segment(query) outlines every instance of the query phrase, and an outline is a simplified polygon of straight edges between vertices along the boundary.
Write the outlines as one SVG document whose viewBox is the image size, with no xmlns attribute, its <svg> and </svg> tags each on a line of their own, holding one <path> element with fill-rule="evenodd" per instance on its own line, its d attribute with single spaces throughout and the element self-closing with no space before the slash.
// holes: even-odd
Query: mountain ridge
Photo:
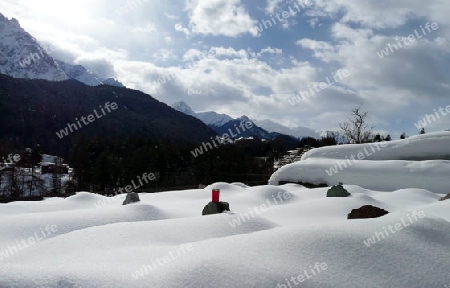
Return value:
<svg viewBox="0 0 450 288">
<path fill-rule="evenodd" d="M 188 104 L 183 101 L 172 103 L 171 107 L 181 112 L 199 119 L 211 127 L 219 133 L 224 130 L 220 128 L 231 121 L 241 119 L 247 117 L 247 119 L 253 123 L 253 125 L 266 131 L 257 131 L 256 134 L 265 137 L 262 139 L 272 138 L 277 135 L 287 135 L 299 139 L 309 137 L 319 139 L 321 138 L 321 134 L 310 128 L 300 126 L 292 128 L 282 125 L 271 120 L 253 120 L 244 115 L 239 118 L 235 119 L 228 115 L 224 114 L 219 114 L 213 111 L 201 112 L 194 112 Z"/>
<path fill-rule="evenodd" d="M 121 139 L 129 137 L 137 137 L 149 139 L 157 139 L 172 140 L 184 143 L 198 144 L 216 135 L 215 131 L 195 117 L 186 115 L 171 108 L 166 104 L 157 100 L 149 95 L 137 90 L 106 85 L 94 86 L 88 86 L 73 79 L 57 82 L 39 79 L 22 79 L 0 74 L 0 121 L 9 125 L 0 125 L 0 142 L 20 143 L 20 146 L 31 147 L 38 143 L 52 153 L 67 156 L 68 151 L 77 137 L 103 134 L 114 139 Z M 107 115 L 75 131 L 63 139 L 59 139 L 56 133 L 74 123 L 83 116 L 94 114 L 93 110 L 99 111 L 107 102 L 111 103 L 116 102 L 119 108 Z"/>
<path fill-rule="evenodd" d="M 15 78 L 36 79 L 42 79 L 52 81 L 61 81 L 69 79 L 69 78 L 52 57 L 50 57 L 46 50 L 39 45 L 35 38 L 23 29 L 14 17 L 10 20 L 0 13 L 0 73 L 8 75 Z"/>
<path fill-rule="evenodd" d="M 98 76 L 81 65 L 76 65 L 70 64 L 52 57 L 48 48 L 43 46 L 29 33 L 21 27 L 19 22 L 14 18 L 9 19 L 0 13 L 0 73 L 16 78 L 29 79 L 41 79 L 58 82 L 66 80 L 70 78 L 74 79 L 90 86 L 106 85 L 126 87 L 116 79 L 111 78 L 100 80 Z"/>
</svg>

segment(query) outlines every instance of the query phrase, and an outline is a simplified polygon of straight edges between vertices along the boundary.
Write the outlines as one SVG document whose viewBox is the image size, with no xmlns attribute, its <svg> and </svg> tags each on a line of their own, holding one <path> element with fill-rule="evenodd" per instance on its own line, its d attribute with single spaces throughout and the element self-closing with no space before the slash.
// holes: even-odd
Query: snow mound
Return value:
<svg viewBox="0 0 450 288">
<path fill-rule="evenodd" d="M 448 175 L 450 175 L 450 161 L 446 160 L 412 161 L 395 160 L 385 161 L 357 160 L 359 161 L 318 158 L 308 158 L 308 159 L 286 165 L 282 167 L 273 174 L 269 180 L 269 184 L 274 185 L 278 185 L 280 181 L 301 182 L 306 182 L 314 184 L 320 184 L 335 185 L 341 182 L 347 184 L 356 185 L 375 190 L 386 191 L 391 191 L 406 188 L 419 188 L 428 190 L 437 193 L 446 193 L 448 190 Z"/>
<path fill-rule="evenodd" d="M 351 144 L 335 146 L 331 146 L 312 149 L 304 154 L 301 159 L 304 160 L 311 158 L 346 159 L 353 155 L 356 157 L 359 153 L 363 153 L 365 160 L 450 160 L 450 131 L 444 131 L 412 136 L 406 139 L 384 142 L 361 144 Z"/>
<path fill-rule="evenodd" d="M 87 192 L 78 192 L 74 195 L 70 196 L 66 198 L 66 201 L 83 202 L 88 203 L 92 201 L 96 201 L 101 199 L 106 196 L 103 196 L 99 194 L 95 194 Z"/>
<path fill-rule="evenodd" d="M 71 245 L 64 246 L 62 240 L 56 243 L 57 238 L 51 240 L 56 246 L 47 245 L 57 253 L 50 259 L 35 249 L 28 257 L 24 256 L 4 265 L 0 269 L 2 276 L 0 284 L 7 286 L 18 282 L 25 286 L 34 285 L 40 287 L 61 287 L 65 285 L 99 287 L 274 287 L 280 284 L 287 284 L 293 276 L 305 275 L 302 287 L 327 287 L 331 284 L 335 287 L 366 287 L 441 287 L 450 264 L 450 223 L 436 219 L 422 219 L 387 237 L 368 247 L 364 242 L 367 238 L 373 237 L 374 231 L 383 231 L 383 227 L 395 224 L 408 216 L 398 213 L 377 219 L 356 220 L 339 223 L 283 227 L 246 234 L 207 239 L 192 243 L 192 250 L 163 265 L 157 265 L 154 259 L 168 255 L 179 246 L 170 245 L 162 246 L 148 245 L 136 246 L 136 240 L 121 248 L 116 246 L 107 246 L 102 249 L 95 245 L 95 256 L 85 250 L 86 246 L 80 245 L 73 246 L 75 251 L 66 251 Z M 326 263 L 326 269 L 315 271 L 315 276 L 311 271 L 316 263 Z M 71 244 L 75 243 L 83 236 L 73 233 Z M 95 261 L 79 261 L 90 257 L 94 257 Z M 144 265 L 153 269 L 145 272 Z M 98 235 L 94 234 L 92 240 L 98 239 Z M 293 288 L 295 282 L 290 282 Z M 86 245 L 91 246 L 87 240 Z"/>
<path fill-rule="evenodd" d="M 246 184 L 239 182 L 234 182 L 230 184 L 238 187 L 245 188 L 251 187 L 246 185 Z"/>
<path fill-rule="evenodd" d="M 39 202 L 0 204 L 0 263 L 0 287 L 290 287 L 397 287 L 443 287 L 448 281 L 447 275 L 450 264 L 450 201 L 438 201 L 439 194 L 416 188 L 384 193 L 354 185 L 343 185 L 354 197 L 338 198 L 326 198 L 328 188 L 308 189 L 300 185 L 243 187 L 225 183 L 215 183 L 204 189 L 156 193 L 140 193 L 141 202 L 123 206 L 120 200 L 126 195 L 120 195 L 110 198 L 84 192 L 65 199 L 49 199 Z M 212 187 L 222 189 L 223 200 L 229 202 L 233 211 L 215 215 L 201 216 L 201 209 L 210 200 Z M 391 212 L 383 217 L 372 219 L 347 220 L 347 215 L 351 210 L 369 204 L 375 205 Z M 58 230 L 28 247 L 19 249 L 17 244 L 44 232 L 47 225 L 56 225 Z M 95 204 L 104 199 L 113 201 L 98 209 Z M 282 204 L 277 197 L 284 194 L 291 196 Z M 290 279 L 301 277 L 305 280 L 298 286 Z M 312 270 L 317 263 L 326 265 L 326 269 Z M 401 229 L 392 233 L 389 229 L 397 224 Z"/>
</svg>

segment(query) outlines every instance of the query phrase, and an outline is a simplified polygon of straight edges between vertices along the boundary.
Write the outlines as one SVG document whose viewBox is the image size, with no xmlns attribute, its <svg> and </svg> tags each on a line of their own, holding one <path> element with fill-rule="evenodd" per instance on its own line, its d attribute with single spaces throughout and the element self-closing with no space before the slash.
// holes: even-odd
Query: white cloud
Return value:
<svg viewBox="0 0 450 288">
<path fill-rule="evenodd" d="M 173 15 L 170 14 L 166 12 L 165 15 L 168 19 L 173 20 L 179 20 L 180 18 L 179 16 Z"/>
<path fill-rule="evenodd" d="M 252 20 L 245 8 L 241 3 L 241 0 L 188 0 L 186 6 L 190 19 L 189 24 L 192 33 L 206 35 L 236 37 L 245 34 L 250 34 L 256 37 L 257 33 L 253 29 L 257 22 L 258 21 Z"/>
<path fill-rule="evenodd" d="M 267 0 L 267 5 L 265 9 L 266 13 L 268 14 L 272 14 L 278 9 L 279 9 L 280 4 L 285 0 Z"/>
<path fill-rule="evenodd" d="M 274 48 L 276 49 L 270 48 L 272 47 L 268 47 L 263 49 L 258 53 L 257 54 L 258 58 L 259 57 L 263 55 L 264 54 L 280 54 L 282 53 L 282 49 Z"/>
<path fill-rule="evenodd" d="M 172 51 L 167 49 L 161 49 L 154 53 L 153 57 L 157 60 L 164 61 L 173 60 L 177 58 L 176 54 Z"/>
<path fill-rule="evenodd" d="M 184 27 L 181 23 L 176 23 L 174 27 L 176 31 L 181 32 L 185 34 L 187 35 L 185 36 L 189 36 L 191 33 L 188 28 Z"/>
<path fill-rule="evenodd" d="M 256 3 L 246 0 L 187 0 L 185 5 L 172 5 L 171 1 L 153 0 L 119 17 L 114 10 L 127 4 L 127 0 L 111 3 L 107 1 L 67 0 L 65 4 L 50 5 L 48 1 L 36 3 L 25 0 L 3 0 L 0 4 L 0 11 L 18 18 L 22 26 L 41 42 L 59 47 L 52 55 L 67 62 L 79 63 L 104 76 L 112 74 L 129 87 L 142 90 L 169 104 L 178 100 L 185 100 L 196 110 L 215 110 L 235 116 L 246 114 L 255 118 L 266 117 L 280 122 L 320 128 L 334 126 L 346 119 L 352 107 L 363 102 L 380 130 L 405 129 L 409 122 L 414 130 L 413 120 L 448 102 L 450 76 L 447 65 L 450 51 L 450 8 L 446 0 L 423 1 L 419 0 L 332 0 L 317 0 L 301 13 L 279 24 L 281 29 L 269 29 L 257 36 L 255 28 L 261 19 L 269 19 L 270 15 L 286 9 L 301 0 L 269 0 Z M 286 95 L 292 95 L 323 79 L 339 68 L 348 69 L 352 74 L 340 84 L 326 89 L 299 105 L 291 106 Z M 397 42 L 396 37 L 406 37 L 428 21 L 438 23 L 440 29 L 380 60 L 376 54 L 387 45 Z M 174 75 L 169 82 L 159 86 L 154 83 L 163 75 Z M 188 95 L 185 90 L 204 91 L 199 95 Z M 403 119 L 398 125 L 396 119 Z"/>
<path fill-rule="evenodd" d="M 151 23 L 149 23 L 144 26 L 140 27 L 136 27 L 132 28 L 131 32 L 134 33 L 148 33 L 157 32 L 157 30 L 155 24 Z"/>
</svg>

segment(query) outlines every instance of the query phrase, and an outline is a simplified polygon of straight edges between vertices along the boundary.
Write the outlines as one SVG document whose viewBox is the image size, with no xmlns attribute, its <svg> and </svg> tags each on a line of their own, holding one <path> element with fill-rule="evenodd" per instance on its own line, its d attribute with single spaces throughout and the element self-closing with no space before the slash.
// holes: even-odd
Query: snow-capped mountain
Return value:
<svg viewBox="0 0 450 288">
<path fill-rule="evenodd" d="M 233 118 L 225 114 L 219 114 L 215 112 L 211 111 L 207 112 L 202 112 L 196 113 L 196 117 L 206 124 L 210 126 L 221 126 L 232 120 L 233 120 Z"/>
<path fill-rule="evenodd" d="M 43 79 L 51 81 L 62 81 L 71 78 L 90 86 L 102 85 L 102 84 L 121 87 L 126 87 L 114 78 L 109 78 L 103 81 L 99 80 L 99 76 L 80 65 L 73 65 L 54 59 L 48 54 L 52 53 L 47 48 L 42 46 L 27 32 L 22 28 L 17 20 L 13 18 L 10 20 L 0 13 L 0 73 L 8 75 L 15 78 L 36 79 Z"/>
<path fill-rule="evenodd" d="M 105 84 L 106 85 L 121 87 L 126 87 L 122 83 L 117 80 L 113 78 L 109 78 L 102 81 L 99 78 L 95 73 L 87 69 L 81 65 L 73 65 L 59 60 L 55 60 L 58 64 L 64 71 L 69 77 L 90 86 L 96 86 Z"/>
<path fill-rule="evenodd" d="M 0 13 L 0 73 L 8 75 L 15 78 L 38 79 L 43 79 L 51 81 L 61 81 L 69 79 L 65 72 L 61 69 L 52 57 L 50 57 L 46 49 L 39 45 L 35 38 L 34 38 L 20 26 L 19 22 L 13 18 L 10 20 Z"/>
<path fill-rule="evenodd" d="M 222 126 L 233 119 L 233 118 L 225 114 L 219 114 L 215 112 L 211 111 L 205 112 L 201 112 L 197 113 L 192 110 L 188 104 L 183 101 L 172 103 L 171 107 L 176 110 L 188 115 L 193 116 L 197 118 L 209 126 L 214 127 L 218 127 Z"/>
<path fill-rule="evenodd" d="M 59 60 L 55 60 L 58 64 L 70 78 L 72 78 L 85 84 L 91 86 L 97 86 L 103 84 L 94 73 L 86 69 L 84 66 L 80 65 L 72 65 Z"/>
<path fill-rule="evenodd" d="M 235 124 L 238 125 L 243 120 L 252 122 L 253 128 L 245 134 L 247 136 L 251 134 L 262 139 L 271 139 L 280 134 L 294 136 L 292 137 L 301 138 L 306 137 L 321 138 L 320 134 L 311 129 L 304 127 L 300 127 L 290 128 L 274 122 L 270 120 L 254 121 L 245 116 L 235 119 L 225 114 L 219 114 L 212 111 L 195 113 L 186 102 L 180 101 L 171 105 L 172 108 L 183 113 L 197 118 L 212 128 L 220 134 L 230 128 L 233 128 Z"/>
<path fill-rule="evenodd" d="M 102 81 L 102 83 L 106 85 L 112 86 L 121 87 L 125 88 L 125 85 L 124 85 L 116 79 L 112 78 L 109 78 Z"/>
<path fill-rule="evenodd" d="M 322 137 L 321 136 L 320 133 L 316 132 L 316 131 L 309 128 L 300 126 L 292 128 L 284 126 L 275 122 L 271 120 L 265 119 L 267 120 L 254 120 L 255 124 L 268 131 L 269 132 L 274 132 L 282 134 L 289 135 L 293 136 L 297 138 L 310 137 L 318 139 Z"/>
<path fill-rule="evenodd" d="M 176 102 L 171 105 L 171 109 L 172 108 L 187 115 L 193 116 L 196 117 L 196 113 L 192 110 L 188 104 L 183 101 L 179 101 L 181 102 Z"/>
<path fill-rule="evenodd" d="M 233 118 L 227 115 L 223 114 L 219 114 L 215 112 L 203 112 L 197 113 L 192 110 L 188 104 L 183 101 L 172 103 L 171 107 L 174 109 L 183 113 L 197 118 L 212 128 L 220 135 L 227 132 L 229 129 L 233 129 L 237 126 L 243 121 L 248 121 L 252 123 L 252 127 L 240 135 L 242 137 L 256 136 L 262 139 L 270 139 L 271 137 L 270 133 L 259 127 L 251 120 L 247 116 L 243 116 L 237 119 L 233 119 Z"/>
<path fill-rule="evenodd" d="M 269 140 L 274 138 L 279 135 L 272 134 L 260 127 L 251 120 L 246 116 L 244 115 L 236 119 L 233 119 L 224 124 L 224 125 L 212 127 L 219 135 L 223 135 L 225 133 L 230 133 L 230 131 L 234 131 L 235 134 L 238 134 L 237 137 L 251 137 L 255 136 L 261 139 Z M 242 129 L 241 125 L 244 120 L 244 123 L 251 122 L 250 128 L 244 126 L 246 129 Z M 241 127 L 240 129 L 237 127 Z"/>
</svg>

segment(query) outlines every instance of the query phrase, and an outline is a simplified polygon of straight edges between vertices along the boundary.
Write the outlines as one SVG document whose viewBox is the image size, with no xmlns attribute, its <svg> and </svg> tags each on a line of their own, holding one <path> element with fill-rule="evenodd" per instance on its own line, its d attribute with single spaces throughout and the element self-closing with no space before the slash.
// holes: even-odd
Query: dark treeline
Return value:
<svg viewBox="0 0 450 288">
<path fill-rule="evenodd" d="M 273 171 L 273 159 L 290 148 L 278 141 L 242 140 L 234 144 L 223 145 L 208 151 L 197 157 L 193 156 L 191 152 L 196 146 L 161 140 L 147 140 L 140 138 L 117 139 L 113 140 L 99 136 L 94 138 L 79 137 L 70 152 L 69 164 L 75 171 L 74 179 L 78 182 L 78 190 L 102 192 L 107 192 L 129 185 L 133 181 L 137 184 L 137 177 L 147 173 L 158 173 L 159 178 L 139 188 L 171 187 L 203 184 L 207 185 L 218 181 L 233 182 L 242 182 L 250 184 L 265 184 Z"/>
<path fill-rule="evenodd" d="M 320 139 L 309 137 L 302 138 L 299 142 L 297 148 L 317 148 L 327 146 L 337 145 L 337 142 L 336 137 L 332 136 L 328 136 L 330 137 L 323 137 Z"/>
</svg>

